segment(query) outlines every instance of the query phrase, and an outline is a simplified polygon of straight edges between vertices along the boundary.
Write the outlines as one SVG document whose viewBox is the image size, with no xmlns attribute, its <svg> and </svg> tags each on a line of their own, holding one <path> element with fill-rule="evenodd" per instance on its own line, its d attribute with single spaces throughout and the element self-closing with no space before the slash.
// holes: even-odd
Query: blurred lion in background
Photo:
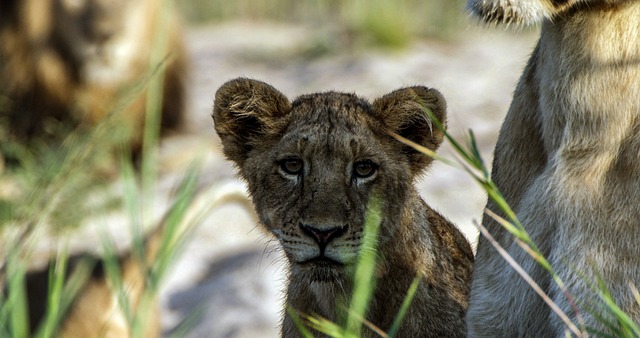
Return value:
<svg viewBox="0 0 640 338">
<path fill-rule="evenodd" d="M 29 142 L 35 138 L 58 136 L 60 124 L 75 126 L 94 126 L 108 116 L 113 116 L 118 131 L 126 131 L 125 138 L 134 153 L 140 149 L 145 116 L 147 86 L 152 75 L 161 74 L 159 65 L 164 66 L 161 112 L 161 125 L 163 130 L 179 128 L 183 119 L 185 89 L 186 57 L 178 17 L 158 0 L 0 0 L 0 125 L 7 129 L 5 137 L 12 141 Z M 150 65 L 151 54 L 162 42 L 166 46 L 164 59 L 157 65 Z M 166 40 L 154 45 L 155 36 Z"/>
<path fill-rule="evenodd" d="M 116 145 L 111 139 L 124 142 L 136 156 L 141 149 L 147 106 L 147 97 L 152 80 L 159 76 L 162 94 L 159 117 L 162 130 L 177 130 L 183 122 L 185 97 L 186 55 L 178 18 L 162 0 L 0 0 L 0 178 L 4 156 L 12 162 L 20 162 L 9 150 L 8 144 L 19 144 L 27 147 L 60 142 L 74 129 L 89 130 L 108 119 L 106 134 L 112 147 Z M 128 337 L 132 335 L 119 301 L 100 262 L 93 269 L 74 300 L 72 307 L 61 321 L 57 337 Z M 26 277 L 30 319 L 34 329 L 47 310 L 50 270 L 31 270 Z M 137 311 L 141 295 L 148 286 L 145 273 L 134 255 L 129 252 L 120 258 L 122 283 L 133 311 Z M 161 329 L 155 304 L 153 303 L 148 325 L 142 331 L 144 337 L 159 337 Z M 12 199 L 21 192 L 12 193 L 0 197 Z M 155 235 L 148 246 L 157 246 L 158 241 Z M 151 263 L 155 258 L 154 253 L 146 257 Z M 85 257 L 86 253 L 78 253 L 77 257 Z M 0 281 L 0 293 L 4 286 Z"/>
</svg>

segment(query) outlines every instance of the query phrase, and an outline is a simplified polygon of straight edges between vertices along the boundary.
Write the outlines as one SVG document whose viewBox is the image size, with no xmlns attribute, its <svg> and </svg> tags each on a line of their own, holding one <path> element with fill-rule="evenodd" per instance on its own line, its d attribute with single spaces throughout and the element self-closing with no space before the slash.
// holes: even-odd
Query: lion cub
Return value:
<svg viewBox="0 0 640 338">
<path fill-rule="evenodd" d="M 423 109 L 428 106 L 440 121 L 445 121 L 445 101 L 438 91 L 424 87 L 412 87 L 397 90 L 370 103 L 352 94 L 333 92 L 304 95 L 291 102 L 281 93 L 268 84 L 240 77 L 225 84 L 216 92 L 213 113 L 216 130 L 222 141 L 225 155 L 236 164 L 240 175 L 246 180 L 261 223 L 280 241 L 289 263 L 290 272 L 287 299 L 288 307 L 306 314 L 315 314 L 339 322 L 351 291 L 350 269 L 356 262 L 360 246 L 367 203 L 374 191 L 382 192 L 383 202 L 375 291 L 366 319 L 383 330 L 389 329 L 412 281 L 417 275 L 423 278 L 399 332 L 402 337 L 462 337 L 465 333 L 464 321 L 473 257 L 468 241 L 449 221 L 425 204 L 414 187 L 413 180 L 430 165 L 432 159 L 394 139 L 388 132 L 393 132 L 435 151 L 443 140 L 443 134 L 433 126 Z M 281 333 L 285 337 L 301 336 L 290 316 L 285 316 Z M 375 336 L 370 330 L 365 336 Z"/>
</svg>

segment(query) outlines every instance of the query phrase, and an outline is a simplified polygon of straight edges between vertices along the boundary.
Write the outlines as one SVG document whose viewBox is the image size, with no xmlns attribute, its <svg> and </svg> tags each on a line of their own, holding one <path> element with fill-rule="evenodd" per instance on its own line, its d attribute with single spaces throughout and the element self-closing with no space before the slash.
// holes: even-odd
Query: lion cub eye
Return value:
<svg viewBox="0 0 640 338">
<path fill-rule="evenodd" d="M 353 168 L 353 173 L 354 177 L 359 178 L 366 178 L 370 177 L 374 174 L 375 174 L 378 167 L 376 164 L 369 160 L 365 160 L 363 161 L 359 161 L 354 163 Z"/>
<path fill-rule="evenodd" d="M 279 163 L 281 170 L 285 173 L 291 175 L 300 175 L 302 171 L 303 167 L 303 162 L 301 159 L 293 158 L 290 158 L 282 160 Z"/>
</svg>

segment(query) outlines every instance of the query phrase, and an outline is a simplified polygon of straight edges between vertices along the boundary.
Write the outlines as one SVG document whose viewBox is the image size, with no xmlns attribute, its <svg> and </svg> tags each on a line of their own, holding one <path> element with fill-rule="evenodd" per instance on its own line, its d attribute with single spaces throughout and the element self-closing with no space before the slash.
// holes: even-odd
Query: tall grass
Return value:
<svg viewBox="0 0 640 338">
<path fill-rule="evenodd" d="M 160 284 L 190 230 L 217 200 L 192 206 L 196 193 L 198 173 L 197 164 L 186 173 L 164 218 L 157 224 L 151 219 L 149 209 L 153 207 L 153 196 L 157 191 L 157 158 L 162 100 L 164 66 L 167 60 L 165 27 L 171 3 L 166 0 L 162 12 L 158 17 L 157 27 L 148 74 L 121 96 L 113 98 L 118 108 L 93 129 L 70 129 L 63 125 L 56 126 L 62 136 L 58 142 L 36 140 L 28 144 L 3 142 L 1 151 L 15 163 L 5 169 L 0 184 L 0 190 L 12 189 L 13 193 L 0 194 L 0 337 L 54 337 L 60 334 L 65 318 L 82 288 L 87 282 L 96 264 L 102 264 L 106 278 L 117 298 L 133 338 L 142 336 L 149 321 L 147 315 L 154 306 Z M 112 213 L 125 213 L 131 234 L 131 256 L 139 263 L 144 289 L 140 299 L 131 299 L 128 286 L 123 279 L 123 268 L 114 244 L 107 234 L 94 244 L 102 249 L 101 257 L 84 256 L 71 267 L 67 245 L 64 240 L 58 244 L 57 254 L 50 260 L 46 294 L 46 310 L 38 326 L 31 332 L 30 327 L 38 323 L 30 323 L 26 282 L 37 242 L 47 240 L 47 232 L 65 234 L 88 222 L 101 222 L 101 216 Z M 140 95 L 146 95 L 146 115 L 140 171 L 135 170 L 128 150 L 128 131 L 123 132 L 115 117 Z M 144 229 L 159 225 L 160 242 L 158 248 L 150 247 Z M 113 187 L 116 181 L 122 185 L 122 193 Z M 121 156 L 115 156 L 121 148 Z"/>
</svg>

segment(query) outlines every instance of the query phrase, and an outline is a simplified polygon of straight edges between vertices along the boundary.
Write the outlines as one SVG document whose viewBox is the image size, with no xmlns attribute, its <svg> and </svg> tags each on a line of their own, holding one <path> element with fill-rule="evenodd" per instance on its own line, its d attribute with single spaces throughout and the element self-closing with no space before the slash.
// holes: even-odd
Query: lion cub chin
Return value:
<svg viewBox="0 0 640 338">
<path fill-rule="evenodd" d="M 464 320 L 473 261 L 473 255 L 467 240 L 449 221 L 425 204 L 414 187 L 413 180 L 431 164 L 431 158 L 394 139 L 392 132 L 435 151 L 443 140 L 443 133 L 433 126 L 425 111 L 428 107 L 440 121 L 445 122 L 445 102 L 439 91 L 419 86 L 400 89 L 375 100 L 372 104 L 352 94 L 328 92 L 300 96 L 292 102 L 269 84 L 240 77 L 225 84 L 216 92 L 213 116 L 216 130 L 222 141 L 226 157 L 236 164 L 240 176 L 246 180 L 261 224 L 279 240 L 289 263 L 290 271 L 286 306 L 301 313 L 321 316 L 341 324 L 351 293 L 351 271 L 356 262 L 363 235 L 363 226 L 368 200 L 375 193 L 382 197 L 382 221 L 379 235 L 376 285 L 366 319 L 384 331 L 389 329 L 414 278 L 421 276 L 419 287 L 399 332 L 401 337 L 463 337 L 465 332 Z M 284 317 L 282 331 L 284 337 L 301 336 L 289 315 Z M 364 336 L 376 336 L 372 331 L 365 331 Z"/>
</svg>

